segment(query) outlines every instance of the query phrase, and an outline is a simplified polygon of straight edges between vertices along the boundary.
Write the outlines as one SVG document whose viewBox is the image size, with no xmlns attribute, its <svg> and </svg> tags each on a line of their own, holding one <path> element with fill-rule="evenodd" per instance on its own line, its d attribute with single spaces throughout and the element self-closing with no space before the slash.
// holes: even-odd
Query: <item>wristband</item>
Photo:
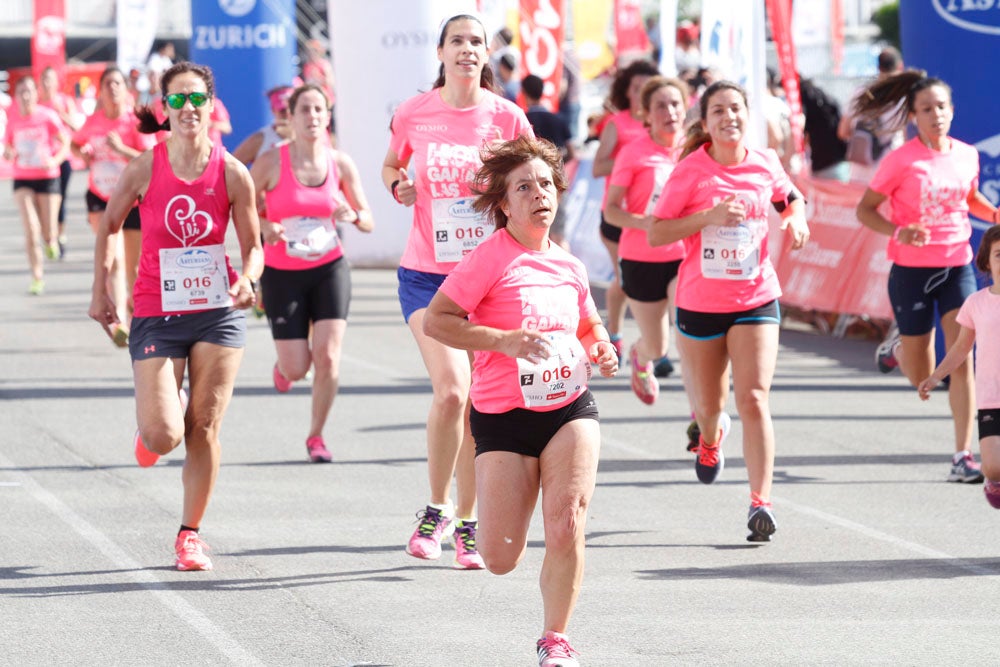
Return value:
<svg viewBox="0 0 1000 667">
<path fill-rule="evenodd" d="M 360 210 L 356 209 L 353 209 L 356 217 L 354 221 L 351 222 L 356 226 L 359 225 L 360 221 Z"/>
<path fill-rule="evenodd" d="M 398 203 L 402 203 L 397 193 L 397 188 L 400 182 L 397 178 L 391 185 L 391 191 L 394 198 Z"/>
</svg>

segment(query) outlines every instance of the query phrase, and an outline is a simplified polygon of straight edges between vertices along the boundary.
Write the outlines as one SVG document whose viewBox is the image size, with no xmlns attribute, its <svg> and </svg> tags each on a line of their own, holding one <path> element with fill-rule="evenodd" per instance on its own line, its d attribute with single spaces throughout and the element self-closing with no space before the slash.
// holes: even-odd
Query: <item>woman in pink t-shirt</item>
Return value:
<svg viewBox="0 0 1000 667">
<path fill-rule="evenodd" d="M 112 66 L 105 69 L 99 80 L 98 107 L 73 136 L 71 144 L 74 153 L 89 166 L 88 190 L 85 196 L 89 223 L 96 232 L 115 186 L 129 161 L 156 144 L 152 136 L 139 132 L 137 118 L 131 106 L 131 97 L 128 93 L 124 75 L 117 67 Z M 115 303 L 119 322 L 114 331 L 113 341 L 121 347 L 127 346 L 131 307 L 131 294 L 138 268 L 141 242 L 140 218 L 138 208 L 133 205 L 126 218 L 115 249 L 115 259 L 109 273 L 109 291 Z"/>
<path fill-rule="evenodd" d="M 974 293 L 963 303 L 956 318 L 960 329 L 955 341 L 933 373 L 918 385 L 920 399 L 927 400 L 931 391 L 960 365 L 966 364 L 975 345 L 975 381 L 978 412 L 977 416 L 982 462 L 981 471 L 985 478 L 984 493 L 991 506 L 1000 510 L 1000 339 L 994 333 L 1000 329 L 1000 226 L 995 225 L 985 231 L 975 259 L 976 268 L 990 276 L 993 284 Z M 981 337 L 976 335 L 977 330 L 985 333 Z"/>
<path fill-rule="evenodd" d="M 481 163 L 480 150 L 488 143 L 533 133 L 522 109 L 494 93 L 494 74 L 488 65 L 487 36 L 481 21 L 463 13 L 442 23 L 437 52 L 441 70 L 432 90 L 404 101 L 396 110 L 391 125 L 392 135 L 382 170 L 383 183 L 400 205 L 414 208 L 414 219 L 397 274 L 402 313 L 417 343 L 431 381 L 433 396 L 427 427 L 428 465 L 431 497 L 407 546 L 407 553 L 422 559 L 439 559 L 442 540 L 455 529 L 456 568 L 480 569 L 484 566 L 475 549 L 475 499 L 472 440 L 468 433 L 468 394 L 471 378 L 468 355 L 423 334 L 423 315 L 438 287 L 457 263 L 492 231 L 486 218 L 473 210 L 470 183 Z M 456 477 L 457 508 L 450 502 L 451 477 Z M 412 165 L 416 177 L 412 180 L 406 170 Z"/>
<path fill-rule="evenodd" d="M 649 244 L 647 232 L 653 220 L 652 212 L 679 154 L 687 105 L 687 86 L 679 80 L 656 76 L 647 81 L 640 93 L 641 108 L 648 127 L 648 132 L 621 149 L 610 177 L 605 217 L 608 222 L 622 230 L 618 249 L 621 284 L 640 331 L 640 338 L 631 346 L 629 357 L 632 368 L 632 389 L 640 400 L 651 406 L 656 400 L 660 389 L 654 371 L 654 361 L 666 358 L 669 341 L 669 306 L 674 300 L 677 272 L 684 253 L 683 241 L 653 248 Z"/>
<path fill-rule="evenodd" d="M 725 464 L 721 448 L 732 423 L 724 410 L 729 388 L 729 366 L 731 362 L 736 406 L 743 425 L 743 450 L 750 484 L 749 541 L 766 542 L 777 529 L 770 501 L 774 455 L 774 435 L 768 401 L 777 357 L 780 317 L 777 299 L 782 292 L 768 254 L 768 213 L 772 204 L 782 215 L 782 228 L 789 230 L 792 249 L 803 247 L 809 237 L 802 196 L 795 190 L 774 151 L 749 149 L 744 144 L 749 115 L 745 90 L 730 81 L 719 81 L 708 87 L 699 101 L 700 121 L 690 127 L 682 158 L 671 174 L 655 208 L 649 239 L 653 247 L 683 239 L 686 253 L 679 270 L 677 293 L 677 326 L 686 379 L 700 429 L 698 454 L 694 468 L 701 483 L 714 483 Z"/>
<path fill-rule="evenodd" d="M 643 119 L 640 95 L 643 86 L 648 79 L 660 73 L 653 63 L 639 59 L 618 72 L 612 84 L 608 99 L 615 109 L 601 130 L 598 148 L 593 160 L 592 171 L 594 177 L 606 177 L 611 175 L 619 151 L 631 141 L 647 134 Z M 608 223 L 606 216 L 610 179 L 606 179 L 599 236 L 608 252 L 615 270 L 614 278 L 608 286 L 606 294 L 608 317 L 608 329 L 620 359 L 624 356 L 621 335 L 625 313 L 625 295 L 621 286 L 618 246 L 622 232 L 621 228 Z"/>
<path fill-rule="evenodd" d="M 66 158 L 69 148 L 67 135 L 57 114 L 49 108 L 39 105 L 37 85 L 32 77 L 26 75 L 16 82 L 14 96 L 17 104 L 11 106 L 4 135 L 4 157 L 13 163 L 13 184 L 14 200 L 21 214 L 32 280 L 29 286 L 29 294 L 40 295 L 44 290 L 43 246 L 45 256 L 51 259 L 59 258 L 57 215 L 61 198 L 59 194 L 59 166 Z"/>
<path fill-rule="evenodd" d="M 252 181 L 246 167 L 207 137 L 215 80 L 207 66 L 182 61 L 165 72 L 162 79 L 166 124 L 160 123 L 150 107 L 138 109 L 139 130 L 148 134 L 171 129 L 170 137 L 128 163 L 117 182 L 98 227 L 90 316 L 99 322 L 109 336 L 119 322 L 115 306 L 107 291 L 107 276 L 115 256 L 110 241 L 137 200 L 142 218 L 142 254 L 134 292 L 135 308 L 129 342 L 135 388 L 138 428 L 133 444 L 137 464 L 146 468 L 184 442 L 185 452 L 182 479 L 184 488 L 181 526 L 174 543 L 177 570 L 211 570 L 212 564 L 198 533 L 220 469 L 221 445 L 219 437 L 222 419 L 230 401 L 246 338 L 245 310 L 253 304 L 255 288 L 262 269 L 262 249 Z M 235 271 L 226 252 L 225 236 L 231 219 L 241 250 L 242 275 Z M 186 370 L 189 379 L 190 406 L 181 387 Z"/>
<path fill-rule="evenodd" d="M 262 294 L 278 357 L 272 375 L 276 390 L 284 394 L 313 367 L 311 420 L 305 444 L 310 461 L 317 463 L 332 461 L 322 433 L 338 390 L 340 357 L 351 297 L 351 275 L 336 228 L 337 223 L 352 223 L 362 232 L 369 232 L 375 227 L 355 164 L 347 154 L 330 148 L 327 131 L 331 107 L 324 90 L 316 84 L 307 84 L 296 88 L 288 100 L 294 139 L 262 154 L 254 163 L 250 173 L 254 181 L 264 241 L 265 268 L 261 278 Z"/>
<path fill-rule="evenodd" d="M 50 108 L 56 112 L 62 122 L 67 133 L 72 134 L 82 125 L 83 115 L 79 110 L 73 97 L 67 95 L 59 90 L 60 83 L 58 74 L 54 68 L 49 66 L 42 71 L 39 83 L 39 104 Z M 69 159 L 65 159 L 60 165 L 60 204 L 57 218 L 58 226 L 58 240 L 61 259 L 65 256 L 65 246 L 66 242 L 65 223 L 66 194 L 73 167 Z"/>
<path fill-rule="evenodd" d="M 935 362 L 935 309 L 939 314 L 947 347 L 954 345 L 961 328 L 956 319 L 961 306 L 976 289 L 972 261 L 970 212 L 978 217 L 997 222 L 996 208 L 978 191 L 979 160 L 976 148 L 948 136 L 954 111 L 948 84 L 917 70 L 909 70 L 873 83 L 854 107 L 862 116 L 877 117 L 899 107 L 898 125 L 913 120 L 919 135 L 883 158 L 857 208 L 857 218 L 867 227 L 889 237 L 888 256 L 892 263 L 887 286 L 897 324 L 875 354 L 880 371 L 889 372 L 897 366 L 914 386 L 930 374 Z M 969 359 L 951 371 L 948 396 L 956 432 L 949 482 L 981 483 L 982 473 L 971 452 L 974 419 L 975 387 Z M 892 207 L 890 220 L 877 210 L 887 199 Z"/>
<path fill-rule="evenodd" d="M 475 470 L 481 518 L 478 544 L 488 569 L 497 575 L 512 571 L 525 555 L 527 534 L 540 486 L 544 488 L 545 555 L 540 576 L 544 611 L 543 635 L 535 644 L 540 665 L 575 665 L 574 654 L 565 633 L 582 582 L 586 512 L 595 487 L 600 440 L 597 406 L 587 386 L 592 361 L 606 378 L 614 375 L 618 366 L 616 354 L 594 304 L 583 264 L 548 238 L 560 193 L 567 189 L 560 154 L 550 142 L 522 137 L 490 148 L 474 184 L 480 195 L 472 206 L 492 220 L 497 229 L 453 270 L 433 299 L 423 321 L 425 332 L 448 346 L 474 352 L 471 426 L 476 446 Z"/>
</svg>

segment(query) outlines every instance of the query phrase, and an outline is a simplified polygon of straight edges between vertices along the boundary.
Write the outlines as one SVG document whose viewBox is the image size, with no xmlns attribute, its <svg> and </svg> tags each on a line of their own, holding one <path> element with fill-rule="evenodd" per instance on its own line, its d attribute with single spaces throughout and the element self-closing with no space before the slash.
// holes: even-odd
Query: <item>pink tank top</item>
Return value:
<svg viewBox="0 0 1000 667">
<path fill-rule="evenodd" d="M 139 267 L 134 289 L 134 316 L 151 317 L 197 312 L 232 305 L 226 291 L 238 278 L 224 250 L 225 234 L 229 222 L 231 206 L 225 179 L 225 148 L 219 144 L 213 145 L 206 168 L 200 176 L 191 182 L 184 181 L 174 174 L 169 160 L 166 141 L 153 147 L 153 160 L 149 189 L 139 205 L 143 234 Z"/>
<path fill-rule="evenodd" d="M 277 185 L 271 190 L 264 193 L 268 220 L 282 224 L 285 228 L 285 235 L 292 241 L 304 241 L 309 249 L 296 243 L 288 244 L 282 240 L 275 244 L 264 243 L 265 266 L 283 270 L 303 270 L 332 262 L 344 255 L 332 216 L 340 202 L 344 201 L 340 189 L 340 175 L 334 158 L 335 154 L 333 148 L 327 151 L 328 162 L 327 176 L 320 186 L 306 186 L 299 182 L 293 171 L 288 143 L 279 147 L 280 157 L 280 174 Z M 331 247 L 324 252 L 320 244 L 325 244 Z"/>
</svg>

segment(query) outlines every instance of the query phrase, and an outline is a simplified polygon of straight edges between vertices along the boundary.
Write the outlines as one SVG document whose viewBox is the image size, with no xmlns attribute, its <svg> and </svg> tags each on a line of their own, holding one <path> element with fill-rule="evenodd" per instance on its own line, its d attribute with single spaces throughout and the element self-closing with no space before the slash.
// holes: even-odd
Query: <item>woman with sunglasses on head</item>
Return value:
<svg viewBox="0 0 1000 667">
<path fill-rule="evenodd" d="M 170 130 L 169 138 L 130 162 L 119 178 L 100 223 L 96 242 L 93 292 L 90 314 L 109 333 L 118 322 L 115 306 L 107 291 L 107 276 L 114 259 L 113 240 L 136 199 L 142 221 L 142 252 L 134 293 L 135 308 L 129 342 L 135 384 L 138 430 L 133 444 L 138 465 L 149 467 L 184 441 L 186 452 L 182 476 L 184 488 L 181 528 L 174 543 L 178 570 L 207 570 L 213 567 L 198 533 L 219 471 L 221 421 L 230 400 L 246 337 L 245 309 L 252 305 L 255 285 L 262 269 L 262 252 L 252 179 L 244 166 L 208 137 L 215 82 L 210 68 L 184 61 L 165 71 L 162 82 L 165 122 L 161 124 L 147 106 L 137 111 L 142 133 Z M 242 275 L 236 273 L 225 251 L 225 231 L 232 218 L 242 255 Z M 189 378 L 190 406 L 181 387 L 186 370 Z"/>
<path fill-rule="evenodd" d="M 455 568 L 480 569 L 484 566 L 475 546 L 474 446 L 468 431 L 468 396 L 471 374 L 468 354 L 428 337 L 423 330 L 423 317 L 433 295 L 457 262 L 490 234 L 489 220 L 471 209 L 471 180 L 481 163 L 480 151 L 488 143 L 533 134 L 524 112 L 495 93 L 493 73 L 488 65 L 487 32 L 477 17 L 461 13 L 443 22 L 437 48 L 440 70 L 432 90 L 404 101 L 396 110 L 390 127 L 392 135 L 382 171 L 383 183 L 399 204 L 414 208 L 414 220 L 398 270 L 399 294 L 403 315 L 417 343 L 431 381 L 433 396 L 427 427 L 428 464 L 431 497 L 408 544 L 406 553 L 422 559 L 438 559 L 441 554 L 441 540 L 454 532 L 456 549 Z M 450 502 L 451 477 L 456 476 L 457 508 Z M 412 180 L 406 169 L 412 165 L 416 176 Z"/>
<path fill-rule="evenodd" d="M 972 261 L 970 214 L 998 223 L 997 210 L 979 190 L 979 156 L 976 148 L 948 136 L 954 112 L 949 85 L 918 70 L 909 70 L 878 80 L 858 97 L 853 111 L 865 118 L 877 119 L 898 109 L 895 126 L 902 127 L 909 119 L 916 124 L 918 135 L 884 157 L 857 207 L 857 217 L 864 226 L 889 237 L 888 256 L 892 262 L 887 285 L 897 324 L 876 351 L 876 363 L 885 374 L 898 367 L 914 387 L 930 375 L 935 366 L 935 309 L 939 315 L 947 349 L 951 349 L 962 330 L 957 318 L 964 301 L 977 290 Z M 975 417 L 975 383 L 970 355 L 950 372 L 949 399 L 954 425 L 954 448 L 948 482 L 981 483 L 984 476 L 971 451 Z M 888 199 L 892 217 L 887 219 L 877 208 Z"/>
<path fill-rule="evenodd" d="M 232 151 L 232 155 L 249 167 L 256 158 L 275 147 L 291 139 L 293 135 L 292 124 L 290 120 L 289 99 L 295 89 L 291 86 L 282 85 L 271 89 L 265 94 L 268 98 L 273 119 L 272 123 L 263 127 L 246 138 Z"/>
<path fill-rule="evenodd" d="M 57 219 L 60 202 L 59 166 L 65 159 L 69 150 L 69 139 L 57 114 L 49 108 L 39 105 L 37 84 L 30 75 L 17 80 L 14 90 L 15 103 L 9 110 L 4 138 L 4 157 L 13 163 L 13 185 L 14 199 L 21 215 L 25 236 L 26 247 L 32 279 L 28 289 L 30 294 L 41 295 L 44 291 L 43 247 L 45 257 L 55 260 L 59 256 Z"/>
<path fill-rule="evenodd" d="M 794 188 L 774 151 L 747 148 L 745 136 L 749 121 L 746 92 L 734 82 L 718 81 L 708 87 L 699 100 L 700 120 L 690 127 L 681 158 L 671 174 L 654 209 L 649 239 L 653 246 L 684 240 L 685 254 L 678 271 L 676 319 L 687 387 L 701 432 L 695 467 L 698 480 L 709 485 L 717 479 L 724 466 L 722 447 L 732 425 L 725 408 L 729 391 L 729 367 L 731 362 L 735 402 L 743 426 L 743 450 L 750 486 L 747 541 L 766 542 L 777 528 L 770 501 L 775 441 L 769 406 L 769 393 L 777 359 L 780 317 L 778 301 L 781 291 L 768 251 L 768 212 L 772 205 L 782 214 L 781 228 L 789 233 L 793 250 L 802 247 L 809 238 L 802 197 Z"/>
<path fill-rule="evenodd" d="M 155 145 L 155 137 L 138 131 L 138 120 L 133 109 L 123 73 L 116 67 L 107 67 L 100 77 L 98 107 L 73 136 L 71 144 L 74 153 L 89 166 L 89 178 L 86 202 L 89 223 L 96 233 L 108 202 L 121 175 L 129 161 Z M 122 233 L 115 237 L 114 260 L 110 270 L 108 292 L 114 300 L 118 322 L 112 330 L 112 342 L 121 347 L 127 346 L 131 308 L 131 294 L 138 268 L 141 240 L 140 217 L 137 206 L 132 206 L 124 222 Z"/>
<path fill-rule="evenodd" d="M 346 328 L 351 294 L 350 269 L 338 238 L 336 223 L 352 223 L 362 232 L 371 232 L 374 224 L 355 164 L 349 156 L 329 146 L 327 131 L 331 105 L 322 88 L 312 83 L 296 88 L 289 100 L 294 139 L 258 157 L 251 168 L 262 225 L 265 267 L 260 282 L 278 358 L 273 369 L 274 386 L 281 394 L 290 391 L 293 382 L 304 378 L 311 367 L 315 369 L 312 385 L 312 407 L 310 427 L 305 441 L 308 457 L 314 464 L 332 461 L 323 437 L 323 429 L 337 393 L 342 342 Z"/>
</svg>

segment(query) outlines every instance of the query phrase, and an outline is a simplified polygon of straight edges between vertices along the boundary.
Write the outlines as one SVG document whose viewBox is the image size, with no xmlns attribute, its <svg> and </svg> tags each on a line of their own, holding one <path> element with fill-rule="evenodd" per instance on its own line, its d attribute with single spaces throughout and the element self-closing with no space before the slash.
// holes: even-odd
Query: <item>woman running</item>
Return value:
<svg viewBox="0 0 1000 667">
<path fill-rule="evenodd" d="M 100 78 L 99 106 L 74 135 L 71 144 L 73 152 L 89 166 L 89 180 L 86 201 L 89 224 L 97 232 L 108 202 L 121 175 L 129 161 L 155 145 L 155 137 L 138 131 L 138 120 L 133 109 L 123 73 L 117 67 L 111 66 L 104 70 Z M 133 206 L 125 218 L 122 234 L 116 235 L 113 263 L 108 276 L 109 284 L 108 291 L 115 304 L 118 321 L 113 331 L 113 342 L 120 347 L 127 346 L 132 303 L 131 295 L 138 268 L 141 240 L 140 217 L 137 206 Z"/>
<path fill-rule="evenodd" d="M 169 138 L 129 163 L 121 175 L 102 218 L 97 236 L 91 315 L 109 334 L 119 321 L 115 305 L 107 289 L 107 277 L 114 260 L 113 238 L 138 198 L 142 227 L 142 253 L 134 293 L 135 308 L 129 344 L 133 365 L 137 410 L 136 461 L 146 468 L 184 441 L 186 452 L 182 476 L 184 488 L 181 528 L 174 543 L 178 570 L 208 570 L 213 567 L 198 533 L 219 471 L 221 421 L 230 400 L 246 337 L 245 309 L 252 305 L 255 285 L 263 266 L 253 184 L 245 167 L 208 138 L 208 129 L 214 91 L 213 74 L 208 67 L 183 61 L 162 74 L 163 103 L 167 119 L 161 126 L 152 110 L 144 106 L 137 113 L 143 133 L 171 130 Z M 232 218 L 242 254 L 242 276 L 233 269 L 225 250 L 225 231 Z M 181 388 L 186 369 L 188 375 L 190 407 Z"/>
<path fill-rule="evenodd" d="M 618 367 L 617 356 L 591 297 L 588 278 L 583 264 L 548 238 L 560 195 L 567 187 L 559 151 L 550 142 L 523 137 L 489 148 L 475 180 L 475 210 L 487 215 L 497 229 L 453 270 L 431 302 L 424 319 L 425 333 L 451 347 L 474 351 L 471 426 L 476 445 L 475 469 L 480 509 L 479 545 L 489 571 L 499 575 L 512 571 L 525 555 L 528 529 L 541 489 L 545 536 L 545 553 L 540 576 L 544 613 L 542 637 L 535 644 L 540 667 L 570 667 L 578 664 L 565 633 L 583 582 L 586 513 L 595 487 L 600 441 L 597 404 L 587 386 L 592 361 L 606 378 L 614 375 Z"/>
<path fill-rule="evenodd" d="M 26 76 L 16 81 L 14 93 L 16 105 L 12 105 L 8 116 L 4 139 L 4 158 L 12 162 L 14 200 L 18 207 L 24 228 L 26 248 L 32 279 L 28 290 L 30 294 L 41 295 L 44 291 L 43 247 L 45 258 L 54 259 L 59 257 L 57 217 L 60 204 L 60 166 L 69 153 L 69 140 L 58 115 L 50 109 L 39 105 L 37 85 L 32 77 Z"/>
<path fill-rule="evenodd" d="M 746 91 L 732 82 L 722 81 L 711 84 L 699 100 L 700 121 L 690 127 L 682 158 L 673 171 L 657 203 L 649 236 L 653 246 L 684 240 L 686 254 L 679 268 L 677 292 L 677 327 L 686 380 L 700 430 L 695 472 L 702 484 L 715 482 L 724 467 L 722 447 L 732 424 L 724 410 L 729 390 L 729 366 L 731 362 L 736 406 L 743 425 L 743 451 L 750 484 L 749 542 L 768 541 L 777 528 L 770 501 L 775 441 L 769 406 L 769 393 L 777 359 L 780 317 L 777 300 L 782 291 L 768 253 L 768 209 L 772 203 L 781 214 L 782 228 L 790 233 L 792 249 L 802 248 L 809 236 L 802 198 L 791 183 L 774 150 L 748 149 L 744 140 L 749 121 Z"/>
<path fill-rule="evenodd" d="M 55 69 L 50 66 L 43 70 L 40 78 L 39 97 L 38 103 L 51 109 L 57 113 L 68 135 L 72 135 L 82 124 L 83 115 L 78 112 L 74 99 L 59 90 L 59 78 Z M 64 258 L 66 249 L 65 216 L 66 194 L 73 169 L 69 159 L 64 159 L 60 166 L 60 202 L 57 219 L 58 233 L 59 259 Z"/>
<path fill-rule="evenodd" d="M 888 256 L 892 264 L 887 282 L 897 327 L 876 352 L 876 362 L 882 373 L 898 367 L 914 387 L 933 372 L 935 360 L 935 307 L 938 313 L 948 349 L 956 343 L 962 326 L 955 320 L 963 302 L 977 290 L 972 262 L 970 212 L 980 218 L 997 222 L 996 208 L 978 191 L 979 157 L 976 148 L 948 136 L 954 112 L 949 85 L 918 70 L 908 70 L 875 82 L 858 99 L 854 110 L 865 118 L 876 118 L 899 107 L 896 122 L 900 128 L 908 120 L 915 122 L 919 135 L 883 158 L 857 208 L 857 217 L 866 227 L 889 237 Z M 948 482 L 982 483 L 982 472 L 971 451 L 974 421 L 975 385 L 969 358 L 950 371 L 949 402 L 953 418 L 955 442 Z M 891 218 L 886 218 L 877 208 L 888 199 L 891 205 Z"/>
<path fill-rule="evenodd" d="M 317 463 L 332 461 L 322 434 L 338 389 L 339 365 L 351 294 L 350 269 L 338 239 L 336 222 L 353 223 L 362 232 L 370 232 L 374 225 L 354 162 L 345 153 L 329 148 L 327 129 L 331 102 L 320 87 L 309 83 L 296 89 L 289 101 L 295 139 L 261 155 L 254 163 L 251 171 L 263 224 L 265 269 L 260 281 L 278 357 L 273 370 L 274 387 L 281 393 L 290 391 L 293 382 L 305 377 L 311 366 L 315 369 L 312 387 L 312 414 L 305 446 L 310 460 Z"/>
<path fill-rule="evenodd" d="M 619 151 L 630 142 L 647 134 L 642 115 L 640 92 L 648 79 L 659 74 L 657 67 L 648 61 L 638 60 L 619 71 L 612 83 L 609 100 L 615 111 L 611 114 L 600 133 L 600 142 L 593 161 L 593 177 L 605 177 L 611 175 Z M 606 298 L 608 315 L 607 326 L 620 361 L 624 353 L 621 332 L 624 322 L 626 302 L 622 289 L 619 262 L 619 245 L 622 229 L 607 222 L 606 213 L 609 197 L 610 178 L 605 181 L 605 188 L 600 229 L 601 240 L 610 256 L 616 274 L 607 289 Z"/>
<path fill-rule="evenodd" d="M 480 152 L 485 143 L 533 134 L 528 120 L 519 108 L 494 93 L 493 71 L 488 67 L 487 35 L 481 21 L 470 15 L 461 14 L 448 19 L 442 26 L 437 49 L 440 69 L 432 90 L 404 101 L 397 109 L 391 124 L 392 138 L 383 166 L 383 182 L 399 204 L 414 207 L 414 220 L 398 270 L 399 294 L 403 315 L 417 343 L 432 383 L 433 397 L 427 428 L 429 478 L 431 497 L 408 544 L 406 553 L 427 560 L 441 557 L 441 539 L 455 531 L 457 569 L 481 569 L 483 565 L 475 547 L 474 450 L 468 431 L 468 395 L 471 377 L 468 354 L 428 337 L 423 331 L 423 315 L 437 289 L 457 262 L 487 237 L 491 226 L 486 218 L 472 209 L 470 182 L 481 163 Z M 449 501 L 452 476 L 456 476 L 457 508 Z M 406 169 L 412 164 L 416 179 L 411 179 Z"/>
<path fill-rule="evenodd" d="M 271 124 L 263 127 L 245 139 L 233 150 L 232 155 L 248 166 L 264 153 L 292 138 L 293 130 L 290 118 L 289 100 L 295 89 L 291 86 L 278 86 L 265 93 L 268 98 L 273 120 Z"/>
</svg>

